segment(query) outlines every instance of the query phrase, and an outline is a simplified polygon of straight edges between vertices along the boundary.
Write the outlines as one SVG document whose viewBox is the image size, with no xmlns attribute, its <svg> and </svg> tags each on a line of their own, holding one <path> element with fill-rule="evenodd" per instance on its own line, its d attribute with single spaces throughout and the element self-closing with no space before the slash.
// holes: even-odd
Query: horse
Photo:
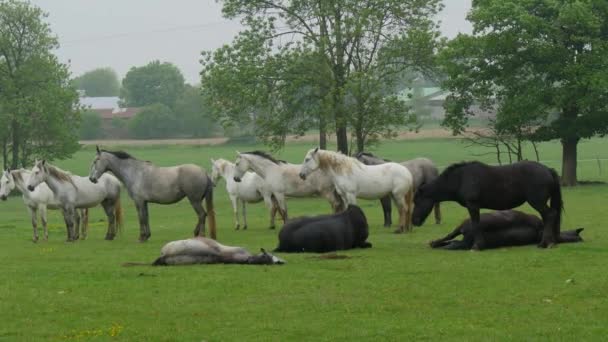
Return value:
<svg viewBox="0 0 608 342">
<path fill-rule="evenodd" d="M 101 150 L 96 146 L 96 155 L 92 163 L 89 178 L 90 182 L 96 183 L 105 172 L 110 171 L 126 186 L 128 192 L 136 207 L 139 219 L 140 231 L 139 242 L 146 242 L 151 235 L 149 222 L 148 203 L 173 204 L 187 197 L 198 218 L 194 231 L 194 236 L 205 235 L 205 220 L 209 215 L 210 237 L 216 239 L 216 230 L 215 215 L 213 203 L 213 183 L 207 173 L 199 166 L 192 164 L 186 164 L 170 167 L 159 167 L 147 161 L 138 160 L 126 152 Z M 207 211 L 201 206 L 204 199 Z"/>
<path fill-rule="evenodd" d="M 197 237 L 189 239 L 174 241 L 168 243 L 163 246 L 161 250 L 161 256 L 151 264 L 155 266 L 180 265 L 203 264 L 242 264 L 261 265 L 284 264 L 285 261 L 261 249 L 261 253 L 257 255 L 253 255 L 243 248 L 223 245 L 214 240 L 203 237 Z"/>
<path fill-rule="evenodd" d="M 338 212 L 343 210 L 343 204 L 340 198 L 335 192 L 335 188 L 331 180 L 326 177 L 320 177 L 320 175 L 313 175 L 305 180 L 298 177 L 298 173 L 301 166 L 277 160 L 270 155 L 262 151 L 252 151 L 250 152 L 237 153 L 237 158 L 235 162 L 234 180 L 240 183 L 247 171 L 252 171 L 259 175 L 265 182 L 275 199 L 278 210 L 284 222 L 288 220 L 288 215 L 286 197 L 312 197 L 321 196 L 326 198 L 329 202 L 334 212 Z"/>
<path fill-rule="evenodd" d="M 53 193 L 45 183 L 41 184 L 31 193 L 27 188 L 25 182 L 30 175 L 30 171 L 25 169 L 12 170 L 8 169 L 3 171 L 0 181 L 0 199 L 5 201 L 13 190 L 17 189 L 22 195 L 23 202 L 30 213 L 33 231 L 33 236 L 32 241 L 36 243 L 39 239 L 38 232 L 38 214 L 39 212 L 44 232 L 44 240 L 48 241 L 47 213 L 47 209 L 55 210 L 60 208 L 60 203 Z M 84 208 L 77 213 L 78 217 L 77 222 L 82 221 L 82 234 L 81 239 L 86 240 L 88 224 L 88 209 Z M 79 236 L 79 228 L 80 224 L 78 224 L 76 230 L 76 235 Z"/>
<path fill-rule="evenodd" d="M 414 193 L 423 183 L 427 183 L 438 177 L 439 171 L 433 162 L 427 158 L 416 158 L 411 160 L 400 162 L 400 164 L 406 167 L 412 174 L 414 185 Z M 367 165 L 378 165 L 386 162 L 390 162 L 391 160 L 381 158 L 367 152 L 358 152 L 355 156 L 358 160 Z M 391 205 L 390 198 L 385 197 L 380 200 L 383 209 L 384 217 L 384 226 L 389 228 L 392 224 Z M 436 224 L 441 224 L 441 219 L 440 204 L 436 203 L 434 210 Z"/>
<path fill-rule="evenodd" d="M 368 225 L 367 220 L 362 210 L 357 205 L 349 205 L 345 211 L 330 215 L 324 215 L 312 217 L 303 217 L 291 220 L 283 226 L 279 234 L 279 246 L 273 251 L 278 252 L 309 252 L 322 253 L 339 250 L 344 250 L 356 248 L 368 248 L 372 247 L 371 243 L 367 242 L 368 234 Z"/>
<path fill-rule="evenodd" d="M 318 174 L 320 178 L 327 178 L 333 183 L 339 195 L 346 205 L 356 204 L 357 197 L 368 199 L 379 199 L 389 195 L 398 207 L 400 217 L 399 226 L 394 233 L 400 233 L 411 230 L 410 217 L 414 187 L 412 174 L 405 166 L 392 162 L 376 165 L 366 165 L 354 158 L 333 151 L 321 150 L 317 147 L 308 151 L 300 170 L 299 175 L 303 180 L 312 175 Z M 316 169 L 321 171 L 315 173 Z"/>
<path fill-rule="evenodd" d="M 78 224 L 79 218 L 76 214 L 76 208 L 91 208 L 101 204 L 107 216 L 108 224 L 105 240 L 113 240 L 117 232 L 123 226 L 123 217 L 120 199 L 121 183 L 112 175 L 105 175 L 98 184 L 91 184 L 86 177 L 77 176 L 65 171 L 43 160 L 36 161 L 26 182 L 27 189 L 32 192 L 42 183 L 46 183 L 57 199 L 63 214 L 66 225 L 68 242 L 74 241 L 79 238 L 73 226 Z"/>
<path fill-rule="evenodd" d="M 481 214 L 478 227 L 484 238 L 485 244 L 484 249 L 512 246 L 535 244 L 541 242 L 543 227 L 543 221 L 536 216 L 513 210 L 507 210 Z M 465 220 L 449 234 L 440 239 L 430 242 L 431 248 L 441 248 L 451 250 L 467 250 L 472 248 L 474 239 L 471 233 L 472 224 L 470 219 Z M 584 241 L 580 235 L 584 228 L 579 228 L 574 230 L 561 231 L 558 239 L 560 243 L 563 242 L 579 242 Z M 453 240 L 460 235 L 464 235 L 462 240 Z"/>
<path fill-rule="evenodd" d="M 473 250 L 484 249 L 484 240 L 483 235 L 477 227 L 480 221 L 480 208 L 499 210 L 511 209 L 527 202 L 541 215 L 544 225 L 543 236 L 538 246 L 542 248 L 551 247 L 556 244 L 560 229 L 561 214 L 563 206 L 559 176 L 555 170 L 533 161 L 523 161 L 508 165 L 500 166 L 490 166 L 477 161 L 471 161 L 454 164 L 445 169 L 435 180 L 420 187 L 415 195 L 414 204 L 413 223 L 417 226 L 421 225 L 429 214 L 436 202 L 454 201 L 467 208 L 472 222 L 471 231 L 474 238 Z M 550 199 L 550 208 L 546 203 Z"/>
<path fill-rule="evenodd" d="M 273 205 L 272 194 L 262 178 L 254 172 L 248 172 L 242 177 L 241 182 L 234 181 L 235 164 L 229 161 L 222 159 L 215 160 L 211 159 L 212 166 L 211 179 L 214 184 L 218 182 L 221 176 L 226 182 L 226 189 L 232 204 L 236 230 L 240 229 L 240 224 L 238 212 L 239 202 L 242 203 L 243 229 L 247 229 L 246 207 L 246 203 L 256 203 L 263 201 L 270 210 L 270 229 L 275 229 L 274 211 L 276 207 Z"/>
</svg>

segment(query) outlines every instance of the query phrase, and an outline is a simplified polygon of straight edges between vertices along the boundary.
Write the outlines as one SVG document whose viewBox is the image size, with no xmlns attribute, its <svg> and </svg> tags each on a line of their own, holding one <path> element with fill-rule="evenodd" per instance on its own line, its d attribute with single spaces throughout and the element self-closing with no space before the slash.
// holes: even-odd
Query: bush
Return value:
<svg viewBox="0 0 608 342">
<path fill-rule="evenodd" d="M 103 135 L 102 128 L 102 119 L 100 115 L 96 111 L 87 110 L 82 113 L 81 117 L 82 119 L 80 125 L 80 139 L 95 139 L 99 138 Z"/>
<path fill-rule="evenodd" d="M 163 104 L 158 103 L 146 107 L 133 118 L 129 123 L 129 133 L 136 138 L 143 139 L 147 139 L 170 138 L 175 136 L 178 125 L 178 122 L 170 108 Z"/>
</svg>

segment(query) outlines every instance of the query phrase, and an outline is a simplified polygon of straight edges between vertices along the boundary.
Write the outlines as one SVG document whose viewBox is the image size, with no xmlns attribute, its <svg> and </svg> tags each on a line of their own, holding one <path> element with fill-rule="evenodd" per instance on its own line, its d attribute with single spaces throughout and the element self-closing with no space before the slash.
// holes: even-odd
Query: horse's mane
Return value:
<svg viewBox="0 0 608 342">
<path fill-rule="evenodd" d="M 244 152 L 241 154 L 246 154 L 255 155 L 261 157 L 270 161 L 277 165 L 287 163 L 284 161 L 275 159 L 274 157 L 266 152 L 258 150 L 254 150 L 256 151 Z"/>
<path fill-rule="evenodd" d="M 73 182 L 72 175 L 70 172 L 66 171 L 54 166 L 47 163 L 45 166 L 51 176 L 52 176 L 60 181 L 68 182 L 74 184 Z"/>
<path fill-rule="evenodd" d="M 451 173 L 452 172 L 463 167 L 475 164 L 482 164 L 481 162 L 477 161 L 462 161 L 464 162 L 455 163 L 447 167 L 442 173 L 443 174 Z"/>
<path fill-rule="evenodd" d="M 23 169 L 16 169 L 18 170 L 14 170 L 10 171 L 10 173 L 15 180 L 15 181 L 22 182 L 23 182 L 23 172 L 27 171 Z"/>
<path fill-rule="evenodd" d="M 105 152 L 111 154 L 120 159 L 137 159 L 125 151 L 115 151 L 101 150 L 101 152 Z"/>
<path fill-rule="evenodd" d="M 326 170 L 331 169 L 336 172 L 341 173 L 346 173 L 351 172 L 353 165 L 358 166 L 365 165 L 355 158 L 350 157 L 345 155 L 341 153 L 331 151 L 323 150 L 317 150 L 319 166 L 320 170 Z"/>
</svg>

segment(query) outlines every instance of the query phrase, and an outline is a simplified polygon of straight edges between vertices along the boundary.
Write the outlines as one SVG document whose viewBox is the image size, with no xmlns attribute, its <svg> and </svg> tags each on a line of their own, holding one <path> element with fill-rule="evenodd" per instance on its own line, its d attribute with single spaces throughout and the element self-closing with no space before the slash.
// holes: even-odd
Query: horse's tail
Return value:
<svg viewBox="0 0 608 342">
<path fill-rule="evenodd" d="M 122 233 L 123 226 L 124 224 L 124 217 L 122 208 L 121 204 L 120 193 L 115 203 L 114 209 L 115 213 L 115 219 L 116 227 L 118 232 Z"/>
<path fill-rule="evenodd" d="M 210 232 L 210 237 L 215 240 L 216 238 L 216 221 L 213 200 L 213 184 L 208 176 L 207 183 L 207 189 L 205 197 L 206 210 L 208 215 L 209 228 Z"/>
<path fill-rule="evenodd" d="M 558 231 L 561 225 L 561 214 L 564 209 L 561 190 L 561 184 L 559 175 L 555 169 L 550 168 L 549 170 L 552 176 L 553 180 L 550 191 L 551 198 L 550 199 L 550 207 L 558 212 L 557 213 L 556 223 Z"/>
</svg>

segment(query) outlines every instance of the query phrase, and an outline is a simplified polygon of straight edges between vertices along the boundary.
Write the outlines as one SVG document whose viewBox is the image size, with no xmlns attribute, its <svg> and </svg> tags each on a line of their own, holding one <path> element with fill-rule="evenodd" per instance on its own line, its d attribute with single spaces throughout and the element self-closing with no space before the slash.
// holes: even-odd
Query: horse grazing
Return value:
<svg viewBox="0 0 608 342">
<path fill-rule="evenodd" d="M 242 205 L 243 229 L 247 229 L 246 203 L 257 203 L 263 200 L 266 205 L 270 210 L 271 219 L 270 224 L 271 229 L 275 229 L 274 214 L 275 206 L 273 205 L 272 194 L 262 178 L 258 175 L 252 172 L 248 172 L 241 178 L 241 182 L 234 181 L 235 164 L 226 160 L 222 159 L 215 160 L 211 158 L 212 166 L 211 178 L 214 184 L 218 182 L 221 176 L 226 182 L 226 189 L 232 204 L 235 223 L 235 229 L 238 230 L 240 226 L 239 215 L 238 213 L 239 201 Z"/>
<path fill-rule="evenodd" d="M 262 249 L 259 255 L 253 255 L 243 248 L 227 246 L 221 244 L 214 240 L 203 237 L 196 237 L 190 239 L 174 241 L 168 243 L 163 246 L 161 250 L 161 256 L 153 262 L 153 266 L 180 265 L 203 264 L 251 264 L 260 265 L 283 264 L 286 262 Z"/>
<path fill-rule="evenodd" d="M 414 186 L 414 192 L 424 183 L 428 183 L 438 177 L 439 171 L 433 162 L 427 158 L 417 158 L 399 163 L 407 168 L 412 175 Z M 358 152 L 355 156 L 358 160 L 367 165 L 379 165 L 390 161 L 391 160 L 381 158 L 367 152 Z M 392 225 L 391 202 L 389 197 L 385 197 L 380 200 L 383 209 L 384 217 L 384 226 L 389 227 Z M 436 203 L 434 208 L 435 220 L 436 224 L 441 224 L 441 219 L 440 204 Z"/>
<path fill-rule="evenodd" d="M 284 225 L 279 234 L 279 245 L 274 252 L 312 252 L 321 253 L 339 250 L 344 250 L 356 248 L 369 248 L 373 245 L 365 240 L 368 238 L 368 225 L 367 220 L 362 210 L 357 205 L 349 205 L 345 211 L 331 215 L 325 215 L 313 217 L 303 217 L 292 220 Z"/>
<path fill-rule="evenodd" d="M 400 233 L 411 229 L 410 216 L 414 188 L 412 175 L 408 169 L 402 165 L 391 162 L 378 165 L 366 165 L 354 158 L 335 152 L 315 148 L 308 151 L 306 155 L 300 171 L 300 178 L 305 179 L 311 175 L 318 174 L 320 178 L 327 178 L 333 183 L 338 193 L 346 205 L 356 204 L 357 197 L 368 199 L 379 199 L 389 195 L 398 207 L 400 217 L 399 226 L 395 233 Z M 312 173 L 318 169 L 320 172 Z"/>
<path fill-rule="evenodd" d="M 300 166 L 277 160 L 267 153 L 260 151 L 253 151 L 251 152 L 237 153 L 237 158 L 235 163 L 234 180 L 240 183 L 247 171 L 252 171 L 259 175 L 265 182 L 272 194 L 284 222 L 288 220 L 288 215 L 286 197 L 312 197 L 321 196 L 326 198 L 329 202 L 334 212 L 343 211 L 343 204 L 339 196 L 336 194 L 334 185 L 329 178 L 317 174 L 312 176 L 305 180 L 298 177 Z M 271 215 L 274 222 L 274 217 L 275 211 L 273 210 Z"/>
<path fill-rule="evenodd" d="M 79 221 L 79 217 L 75 210 L 79 208 L 91 208 L 101 204 L 107 216 L 108 226 L 105 240 L 113 240 L 118 230 L 122 228 L 123 218 L 120 199 L 121 184 L 113 175 L 106 175 L 96 184 L 91 184 L 86 177 L 77 176 L 62 170 L 42 160 L 36 162 L 26 183 L 28 190 L 32 192 L 42 183 L 46 183 L 58 201 L 63 214 L 66 225 L 68 242 L 78 240 L 77 228 Z"/>
<path fill-rule="evenodd" d="M 173 204 L 187 197 L 198 217 L 198 221 L 194 231 L 195 237 L 205 233 L 205 221 L 208 211 L 211 238 L 216 239 L 216 230 L 215 215 L 213 205 L 213 183 L 205 171 L 197 165 L 191 164 L 186 164 L 170 167 L 159 167 L 149 162 L 136 159 L 127 153 L 120 151 L 115 152 L 102 150 L 97 147 L 96 156 L 92 163 L 89 178 L 91 182 L 96 183 L 105 172 L 110 171 L 125 184 L 129 194 L 135 203 L 138 214 L 140 227 L 139 242 L 146 242 L 151 235 L 149 223 L 148 203 Z M 207 212 L 203 209 L 202 202 L 204 198 L 206 204 Z"/>
<path fill-rule="evenodd" d="M 481 214 L 478 228 L 483 236 L 485 242 L 484 249 L 534 244 L 538 244 L 542 240 L 543 225 L 543 221 L 536 216 L 513 210 L 507 210 Z M 473 247 L 474 239 L 472 233 L 472 224 L 470 219 L 465 220 L 448 235 L 440 239 L 430 242 L 431 248 L 440 248 L 452 250 L 467 250 Z M 559 242 L 580 242 L 584 240 L 579 236 L 583 228 L 579 228 L 575 230 L 561 231 L 558 238 Z M 462 240 L 453 240 L 460 235 L 464 235 Z"/>
<path fill-rule="evenodd" d="M 27 189 L 25 182 L 29 177 L 31 171 L 24 169 L 16 170 L 4 170 L 0 180 L 0 199 L 5 201 L 13 190 L 17 189 L 22 195 L 23 201 L 30 213 L 33 231 L 33 242 L 37 242 L 39 238 L 38 233 L 38 214 L 39 212 L 44 232 L 44 240 L 48 240 L 47 213 L 47 209 L 55 210 L 60 208 L 60 203 L 48 186 L 44 183 L 41 184 L 32 192 Z M 88 208 L 77 211 L 76 230 L 76 236 L 86 240 L 88 224 Z M 80 234 L 80 221 L 82 221 L 82 237 Z"/>
<path fill-rule="evenodd" d="M 539 246 L 543 248 L 550 247 L 557 243 L 560 229 L 561 213 L 563 206 L 559 176 L 556 171 L 536 162 L 524 161 L 502 166 L 490 166 L 477 161 L 454 164 L 450 166 L 445 170 L 432 182 L 422 185 L 418 190 L 414 200 L 415 206 L 413 216 L 413 223 L 417 226 L 421 225 L 429 214 L 435 203 L 445 201 L 454 201 L 467 208 L 471 219 L 471 231 L 474 241 L 472 249 L 477 250 L 485 248 L 483 235 L 477 227 L 480 221 L 480 208 L 499 210 L 511 209 L 527 202 L 541 215 L 544 225 L 544 230 Z M 549 199 L 551 206 L 546 206 Z"/>
</svg>

